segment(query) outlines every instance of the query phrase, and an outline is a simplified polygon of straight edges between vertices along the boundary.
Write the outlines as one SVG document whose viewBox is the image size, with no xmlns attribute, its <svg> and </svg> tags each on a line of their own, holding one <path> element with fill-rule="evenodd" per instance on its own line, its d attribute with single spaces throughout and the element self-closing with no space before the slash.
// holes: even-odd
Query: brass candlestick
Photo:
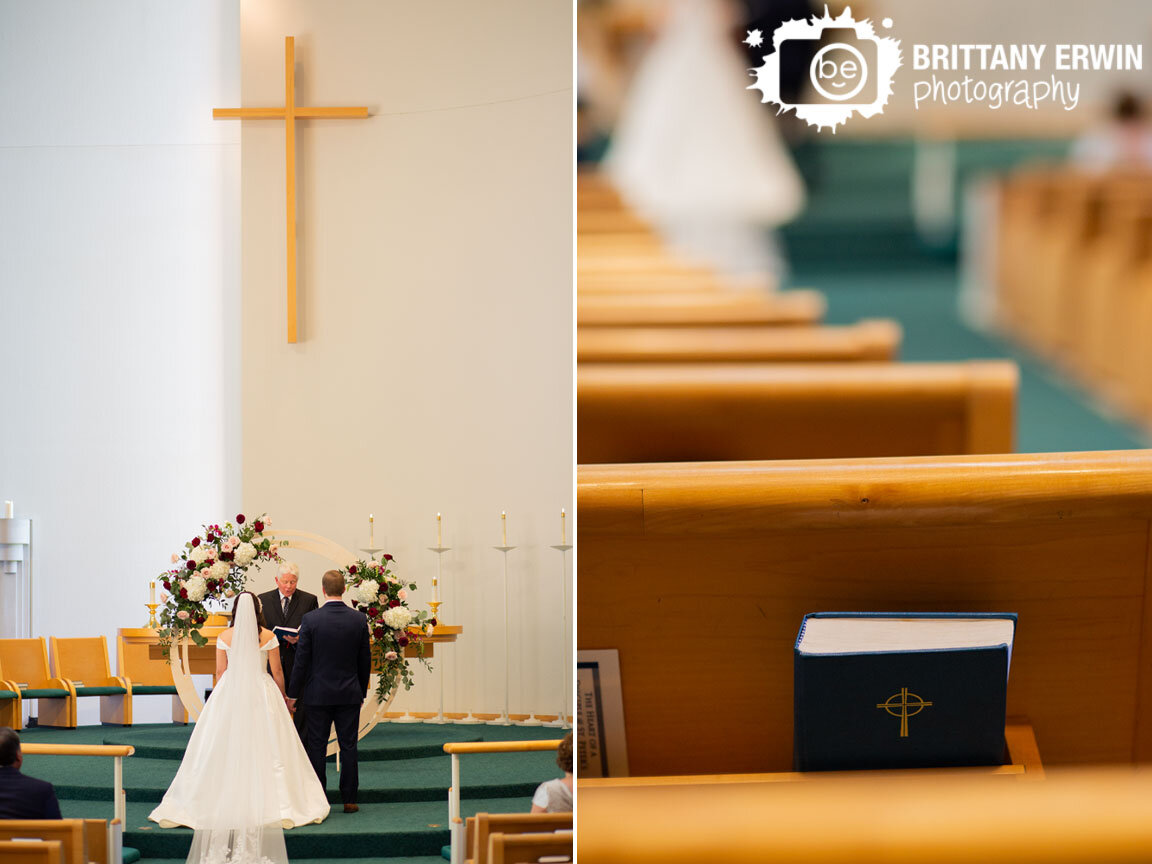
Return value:
<svg viewBox="0 0 1152 864">
<path fill-rule="evenodd" d="M 154 630 L 158 628 L 158 623 L 156 619 L 155 612 L 159 604 L 155 603 L 147 603 L 146 606 L 149 610 L 149 617 L 147 627 Z"/>
<path fill-rule="evenodd" d="M 431 610 L 431 617 L 438 620 L 438 610 L 442 603 L 441 601 L 430 601 L 428 604 Z"/>
</svg>

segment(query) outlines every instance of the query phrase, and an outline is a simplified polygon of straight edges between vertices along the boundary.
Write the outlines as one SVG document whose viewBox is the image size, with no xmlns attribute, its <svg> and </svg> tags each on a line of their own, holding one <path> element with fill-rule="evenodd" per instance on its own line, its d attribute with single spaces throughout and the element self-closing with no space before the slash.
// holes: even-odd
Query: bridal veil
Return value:
<svg viewBox="0 0 1152 864">
<path fill-rule="evenodd" d="M 268 710 L 262 677 L 266 675 L 253 594 L 242 594 L 237 607 L 227 669 L 205 706 L 205 713 L 212 712 L 213 739 L 205 750 L 210 759 L 199 769 L 214 772 L 219 780 L 212 795 L 195 803 L 194 836 L 187 864 L 288 864 L 275 775 L 275 736 L 268 733 Z"/>
</svg>

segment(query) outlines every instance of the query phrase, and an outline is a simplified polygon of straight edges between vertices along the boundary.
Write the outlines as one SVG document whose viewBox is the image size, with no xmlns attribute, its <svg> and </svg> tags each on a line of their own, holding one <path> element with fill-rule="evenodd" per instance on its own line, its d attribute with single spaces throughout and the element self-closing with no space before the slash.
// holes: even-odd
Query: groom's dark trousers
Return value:
<svg viewBox="0 0 1152 864">
<path fill-rule="evenodd" d="M 329 730 L 334 723 L 341 757 L 340 788 L 343 804 L 356 804 L 358 790 L 357 735 L 360 710 L 366 695 L 370 676 L 370 650 L 366 616 L 337 600 L 331 600 L 304 616 L 301 622 L 292 679 L 288 687 L 288 695 L 307 708 L 305 748 L 314 770 L 322 785 L 326 787 L 325 761 Z"/>
</svg>

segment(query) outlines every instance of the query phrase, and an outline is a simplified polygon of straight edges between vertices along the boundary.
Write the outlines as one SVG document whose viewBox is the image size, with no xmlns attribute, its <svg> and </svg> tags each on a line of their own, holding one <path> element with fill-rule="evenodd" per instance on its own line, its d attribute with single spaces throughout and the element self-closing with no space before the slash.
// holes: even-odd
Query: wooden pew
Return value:
<svg viewBox="0 0 1152 864">
<path fill-rule="evenodd" d="M 1152 451 L 1121 452 L 695 464 L 579 466 L 578 471 L 579 543 L 578 648 L 618 650 L 631 773 L 642 775 L 787 771 L 792 765 L 793 645 L 803 614 L 815 611 L 1012 611 L 1020 614 L 1008 692 L 1008 713 L 1030 718 L 1046 767 L 1070 763 L 1152 762 L 1152 598 L 1151 593 Z"/>
<path fill-rule="evenodd" d="M 635 327 L 579 327 L 577 333 L 577 363 L 657 363 L 680 362 L 702 363 L 761 362 L 880 362 L 896 360 L 902 336 L 900 325 L 890 320 L 865 320 L 852 325 L 815 327 Z"/>
<path fill-rule="evenodd" d="M 812 782 L 824 782 L 844 777 L 865 777 L 874 779 L 923 777 L 930 775 L 943 778 L 978 776 L 1002 777 L 1016 781 L 1033 782 L 1044 779 L 1046 775 L 1031 724 L 1025 718 L 1008 718 L 1005 727 L 1006 761 L 1004 765 L 953 767 L 922 769 L 905 769 L 833 771 L 786 771 L 765 773 L 665 775 L 656 776 L 586 777 L 578 780 L 578 790 L 581 795 L 588 789 L 611 788 L 632 788 L 673 785 L 709 787 L 719 784 L 746 783 L 750 784 Z"/>
<path fill-rule="evenodd" d="M 1002 308 L 1006 325 L 1040 351 L 1065 367 L 1075 367 L 1077 358 L 1084 350 L 1083 340 L 1095 328 L 1086 318 L 1099 298 L 1101 288 L 1087 285 L 1100 269 L 1102 258 L 1106 269 L 1110 258 L 1124 256 L 1128 240 L 1122 237 L 1133 217 L 1152 204 L 1152 178 L 1144 173 L 1087 174 L 1071 170 L 1027 173 L 1005 181 L 1001 197 L 1000 267 L 999 272 Z"/>
<path fill-rule="evenodd" d="M 495 833 L 510 835 L 520 833 L 545 833 L 572 829 L 573 821 L 571 813 L 502 813 L 496 814 L 480 813 L 467 821 L 474 824 L 474 830 L 469 836 L 466 848 L 468 857 L 475 864 L 487 864 L 490 838 Z"/>
<path fill-rule="evenodd" d="M 974 362 L 955 364 L 743 364 L 579 365 L 577 373 L 577 463 L 702 461 L 1012 452 L 1017 371 L 1011 362 Z"/>
<path fill-rule="evenodd" d="M 62 846 L 59 841 L 0 841 L 0 859 L 7 864 L 67 864 Z"/>
<path fill-rule="evenodd" d="M 1051 216 L 1059 182 L 1059 170 L 1051 168 L 1028 168 L 1007 177 L 999 185 L 998 234 L 996 240 L 996 292 L 997 314 L 1001 325 L 1012 332 L 1020 333 L 1026 326 L 1026 320 L 1031 310 L 1026 296 L 1035 273 L 1037 239 Z"/>
<path fill-rule="evenodd" d="M 1132 346 L 1132 362 L 1122 370 L 1121 378 L 1125 394 L 1129 397 L 1133 413 L 1148 428 L 1152 428 L 1152 338 L 1147 338 L 1152 331 L 1152 260 L 1132 273 L 1133 305 L 1127 326 L 1132 331 L 1129 339 Z"/>
<path fill-rule="evenodd" d="M 573 834 L 570 830 L 553 833 L 492 834 L 489 839 L 488 864 L 533 864 L 545 856 L 554 861 L 570 860 L 573 852 Z"/>
<path fill-rule="evenodd" d="M 9 841 L 32 838 L 48 841 L 57 841 L 61 846 L 65 864 L 86 864 L 90 861 L 89 854 L 90 846 L 86 831 L 85 819 L 47 819 L 45 820 L 0 820 L 0 840 Z"/>
<path fill-rule="evenodd" d="M 815 324 L 822 318 L 826 307 L 823 297 L 815 291 L 798 290 L 776 294 L 757 292 L 686 292 L 655 297 L 633 294 L 581 296 L 577 301 L 577 321 L 578 325 L 617 326 L 734 326 Z"/>
<path fill-rule="evenodd" d="M 110 824 L 104 819 L 84 819 L 85 831 L 88 848 L 88 859 L 91 864 L 109 864 L 111 859 L 110 852 L 114 849 L 122 849 L 121 837 L 117 836 L 115 845 L 111 842 L 113 835 L 110 831 Z M 115 831 L 121 831 L 117 820 L 113 820 Z M 122 860 L 122 856 L 118 856 L 112 864 L 118 864 Z"/>
<path fill-rule="evenodd" d="M 991 778 L 939 778 L 875 780 L 849 777 L 821 783 L 716 785 L 707 788 L 679 786 L 585 789 L 581 783 L 578 849 L 580 864 L 748 864 L 765 861 L 787 861 L 791 864 L 889 864 L 923 862 L 942 864 L 1045 862 L 1049 864 L 1128 864 L 1146 859 L 1152 843 L 1152 821 L 1147 818 L 1147 802 L 1152 799 L 1152 776 L 1128 771 L 1076 771 L 1038 783 L 1003 783 Z"/>
<path fill-rule="evenodd" d="M 516 752 L 533 752 L 557 750 L 561 739 L 502 741 L 448 742 L 443 745 L 443 750 L 450 755 L 452 784 L 449 790 L 449 819 L 451 846 L 451 861 L 456 862 L 464 860 L 465 855 L 470 854 L 470 847 L 467 843 L 466 826 L 461 816 L 461 756 L 470 755 Z"/>
<path fill-rule="evenodd" d="M 712 272 L 697 273 L 675 264 L 664 264 L 632 259 L 626 262 L 618 261 L 612 262 L 612 266 L 598 269 L 582 265 L 577 274 L 577 298 L 591 300 L 601 296 L 628 295 L 642 295 L 653 297 L 681 294 L 721 294 L 731 290 Z"/>
<path fill-rule="evenodd" d="M 1009 254 L 1015 254 L 1019 259 L 1016 265 L 1017 279 L 1013 289 L 1016 333 L 1034 349 L 1049 356 L 1059 357 L 1057 342 L 1067 332 L 1070 307 L 1067 296 L 1076 283 L 1070 272 L 1076 268 L 1081 252 L 1101 235 L 1105 210 L 1105 185 L 1101 176 L 1067 171 L 1055 175 L 1047 186 L 1038 188 L 1035 194 L 1043 196 L 1044 209 L 1036 208 L 1028 240 L 1028 246 L 1020 250 L 1004 249 Z"/>
<path fill-rule="evenodd" d="M 1140 315 L 1140 296 L 1147 283 L 1140 275 L 1152 264 L 1152 195 L 1147 200 L 1130 202 L 1115 208 L 1113 224 L 1095 248 L 1085 253 L 1081 268 L 1076 316 L 1078 324 L 1068 335 L 1067 343 L 1071 346 L 1069 364 L 1114 402 L 1130 405 L 1139 400 L 1124 388 L 1124 371 L 1136 360 L 1137 346 L 1152 334 L 1148 321 Z"/>
</svg>

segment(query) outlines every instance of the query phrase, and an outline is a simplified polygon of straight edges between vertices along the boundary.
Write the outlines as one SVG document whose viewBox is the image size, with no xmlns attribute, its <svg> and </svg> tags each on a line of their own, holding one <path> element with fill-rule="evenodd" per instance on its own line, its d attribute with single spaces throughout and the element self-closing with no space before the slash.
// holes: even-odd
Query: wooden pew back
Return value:
<svg viewBox="0 0 1152 864">
<path fill-rule="evenodd" d="M 475 830 L 467 849 L 468 857 L 478 864 L 487 864 L 491 838 L 494 834 L 512 835 L 522 833 L 536 833 L 553 832 L 565 829 L 572 830 L 572 813 L 480 813 L 475 816 Z"/>
<path fill-rule="evenodd" d="M 1008 362 L 974 362 L 957 364 L 743 364 L 579 365 L 577 376 L 577 463 L 703 461 L 1006 452 L 1013 450 L 1016 367 Z"/>
<path fill-rule="evenodd" d="M 896 359 L 902 335 L 900 325 L 890 320 L 865 320 L 852 325 L 817 327 L 663 327 L 657 326 L 630 328 L 586 326 L 577 330 L 577 359 L 578 363 L 759 362 L 888 362 Z"/>
<path fill-rule="evenodd" d="M 579 546 L 578 647 L 619 650 L 630 772 L 639 775 L 786 771 L 792 764 L 793 645 L 803 614 L 818 611 L 1011 611 L 1020 614 L 1008 692 L 1008 713 L 1030 718 L 1045 764 L 1152 761 L 1152 599 L 1149 595 L 1152 539 L 1152 451 L 1120 452 L 758 463 L 582 466 L 578 468 Z"/>
<path fill-rule="evenodd" d="M 614 326 L 747 326 L 815 324 L 821 320 L 826 309 L 824 298 L 817 292 L 801 290 L 780 293 L 748 292 L 681 292 L 659 295 L 633 294 L 581 295 L 577 301 L 577 321 L 579 325 Z"/>
<path fill-rule="evenodd" d="M 880 781 L 866 776 L 846 777 L 815 783 L 734 784 L 727 786 L 580 789 L 580 864 L 738 864 L 785 860 L 793 864 L 925 862 L 1007 864 L 1021 862 L 1125 864 L 1142 860 L 1152 846 L 1152 821 L 1146 817 L 1152 782 L 1147 775 L 1119 772 L 1073 772 L 1038 783 L 1002 783 L 994 779 L 924 778 L 914 776 Z"/>
<path fill-rule="evenodd" d="M 88 848 L 88 859 L 91 864 L 109 864 L 109 834 L 112 829 L 107 821 L 102 819 L 84 819 L 85 831 Z"/>
<path fill-rule="evenodd" d="M 58 841 L 0 841 L 0 859 L 7 864 L 66 864 L 62 844 Z"/>
<path fill-rule="evenodd" d="M 45 820 L 0 820 L 0 840 L 14 840 L 26 838 L 37 838 L 47 841 L 56 841 L 61 844 L 64 860 L 68 864 L 86 864 L 89 860 L 89 844 L 83 819 Z"/>
<path fill-rule="evenodd" d="M 539 859 L 545 856 L 567 856 L 570 861 L 573 850 L 573 835 L 570 830 L 553 833 L 529 833 L 515 834 L 497 833 L 490 835 L 488 859 L 489 864 L 534 864 Z"/>
</svg>

